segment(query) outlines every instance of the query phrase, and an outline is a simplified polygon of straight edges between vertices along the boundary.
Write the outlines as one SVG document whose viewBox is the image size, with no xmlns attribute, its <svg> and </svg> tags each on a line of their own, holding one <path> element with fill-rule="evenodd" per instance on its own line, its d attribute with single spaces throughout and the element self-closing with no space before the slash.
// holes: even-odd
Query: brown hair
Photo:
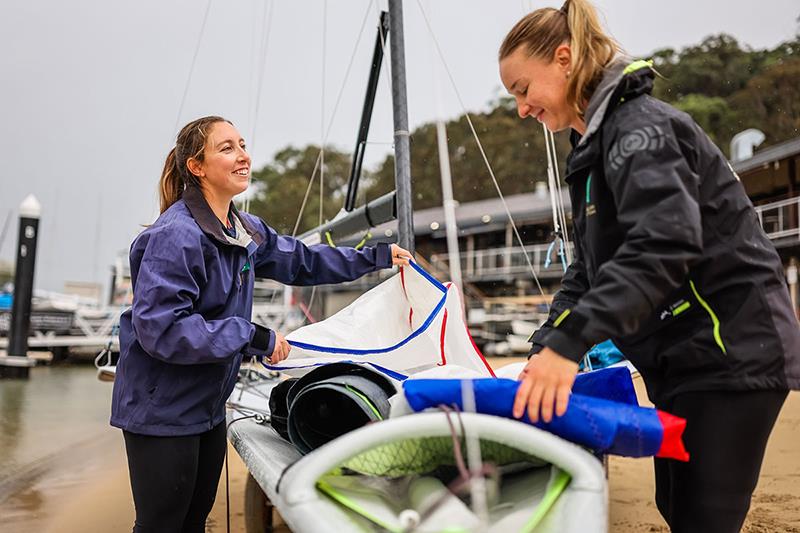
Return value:
<svg viewBox="0 0 800 533">
<path fill-rule="evenodd" d="M 175 146 L 170 151 L 167 156 L 160 180 L 160 212 L 162 213 L 181 198 L 186 185 L 200 185 L 198 177 L 189 172 L 187 162 L 192 159 L 202 162 L 204 158 L 204 151 L 207 137 L 213 125 L 218 122 L 231 122 L 219 116 L 206 116 L 190 122 L 181 129 L 177 137 Z"/>
<path fill-rule="evenodd" d="M 524 45 L 529 55 L 549 61 L 554 59 L 556 48 L 565 43 L 569 43 L 571 51 L 570 75 L 567 85 L 567 101 L 573 105 L 578 114 L 582 116 L 588 101 L 602 77 L 603 70 L 622 49 L 616 41 L 603 30 L 594 6 L 586 0 L 566 0 L 561 9 L 549 8 L 541 8 L 530 13 L 517 22 L 504 39 L 499 51 L 499 61 L 505 58 Z"/>
</svg>

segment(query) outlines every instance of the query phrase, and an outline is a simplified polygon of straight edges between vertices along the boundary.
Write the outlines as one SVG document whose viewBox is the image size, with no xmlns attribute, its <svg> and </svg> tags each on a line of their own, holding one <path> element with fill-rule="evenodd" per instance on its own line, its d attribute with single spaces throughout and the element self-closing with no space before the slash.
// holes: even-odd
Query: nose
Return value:
<svg viewBox="0 0 800 533">
<path fill-rule="evenodd" d="M 238 148 L 238 152 L 237 159 L 239 162 L 246 162 L 249 164 L 250 160 L 250 156 L 249 154 L 244 147 L 239 146 Z"/>
<path fill-rule="evenodd" d="M 531 106 L 523 100 L 519 99 L 517 101 L 517 108 L 519 117 L 523 119 L 529 115 L 531 111 Z"/>
</svg>

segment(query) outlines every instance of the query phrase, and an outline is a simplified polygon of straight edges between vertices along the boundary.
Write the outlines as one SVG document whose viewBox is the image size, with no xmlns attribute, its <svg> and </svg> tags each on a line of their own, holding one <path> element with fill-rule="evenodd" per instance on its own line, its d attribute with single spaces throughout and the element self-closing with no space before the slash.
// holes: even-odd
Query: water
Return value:
<svg viewBox="0 0 800 533">
<path fill-rule="evenodd" d="M 122 453 L 123 446 L 120 432 L 109 425 L 112 383 L 98 381 L 94 366 L 41 366 L 32 369 L 28 380 L 0 380 L 0 531 L 12 525 L 16 531 L 33 530 L 37 519 L 46 519 L 46 508 L 61 495 L 77 488 L 87 479 L 101 471 Z"/>
</svg>

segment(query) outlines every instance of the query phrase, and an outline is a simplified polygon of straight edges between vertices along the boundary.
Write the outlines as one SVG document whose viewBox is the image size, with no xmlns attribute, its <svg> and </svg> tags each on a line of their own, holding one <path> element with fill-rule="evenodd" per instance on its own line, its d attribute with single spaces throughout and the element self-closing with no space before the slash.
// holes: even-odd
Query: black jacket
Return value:
<svg viewBox="0 0 800 533">
<path fill-rule="evenodd" d="M 688 115 L 650 96 L 654 75 L 648 63 L 640 61 L 628 66 L 618 61 L 609 68 L 586 108 L 587 132 L 581 137 L 573 131 L 573 150 L 567 160 L 567 182 L 570 188 L 576 257 L 565 274 L 546 323 L 532 336 L 533 354 L 546 346 L 577 362 L 594 343 L 611 338 L 644 376 L 650 398 L 658 405 L 677 393 L 696 390 L 797 389 L 800 384 L 800 329 L 792 309 L 779 256 L 763 230 L 739 180 L 722 153 Z"/>
</svg>

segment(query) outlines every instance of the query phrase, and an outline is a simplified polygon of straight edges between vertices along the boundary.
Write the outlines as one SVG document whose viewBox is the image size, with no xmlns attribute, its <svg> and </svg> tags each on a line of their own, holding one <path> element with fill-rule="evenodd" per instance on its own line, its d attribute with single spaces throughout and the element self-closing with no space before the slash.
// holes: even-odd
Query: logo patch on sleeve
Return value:
<svg viewBox="0 0 800 533">
<path fill-rule="evenodd" d="M 663 149 L 665 142 L 665 135 L 663 131 L 659 126 L 653 125 L 649 125 L 642 128 L 636 129 L 629 132 L 616 141 L 609 151 L 608 158 L 611 169 L 618 170 L 622 167 L 626 159 L 636 152 L 645 151 L 657 151 Z"/>
</svg>

